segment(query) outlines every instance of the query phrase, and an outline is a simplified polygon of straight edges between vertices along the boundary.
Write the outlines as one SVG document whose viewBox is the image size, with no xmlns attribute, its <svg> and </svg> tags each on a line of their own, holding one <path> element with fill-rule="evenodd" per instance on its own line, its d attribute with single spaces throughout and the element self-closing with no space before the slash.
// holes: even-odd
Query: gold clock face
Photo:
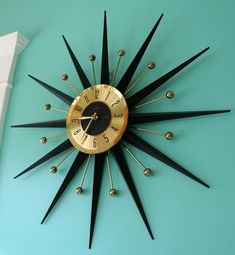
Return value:
<svg viewBox="0 0 235 255">
<path fill-rule="evenodd" d="M 68 113 L 66 122 L 67 132 L 70 140 L 74 147 L 83 152 L 91 154 L 97 154 L 108 150 L 120 140 L 127 126 L 128 114 L 128 108 L 125 100 L 122 94 L 115 88 L 109 85 L 103 84 L 92 86 L 82 92 L 76 97 L 71 106 Z"/>
</svg>

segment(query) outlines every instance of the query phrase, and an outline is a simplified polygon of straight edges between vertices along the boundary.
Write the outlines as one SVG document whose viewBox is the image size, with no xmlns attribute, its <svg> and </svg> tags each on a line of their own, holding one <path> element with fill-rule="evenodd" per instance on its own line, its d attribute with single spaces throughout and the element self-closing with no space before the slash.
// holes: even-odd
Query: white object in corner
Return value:
<svg viewBox="0 0 235 255">
<path fill-rule="evenodd" d="M 4 125 L 4 120 L 8 102 L 9 97 L 12 86 L 13 79 L 15 67 L 17 60 L 18 56 L 23 50 L 29 42 L 28 39 L 18 32 L 14 32 L 0 37 L 0 141 L 1 143 L 1 138 Z"/>
</svg>

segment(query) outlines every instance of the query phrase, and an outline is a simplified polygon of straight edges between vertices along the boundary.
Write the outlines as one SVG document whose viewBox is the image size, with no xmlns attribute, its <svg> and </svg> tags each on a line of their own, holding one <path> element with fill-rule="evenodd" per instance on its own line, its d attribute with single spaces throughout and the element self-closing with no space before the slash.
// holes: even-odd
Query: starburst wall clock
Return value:
<svg viewBox="0 0 235 255">
<path fill-rule="evenodd" d="M 125 54 L 124 49 L 118 50 L 118 59 L 116 67 L 110 78 L 108 43 L 106 12 L 104 14 L 103 37 L 101 68 L 101 78 L 99 83 L 96 79 L 95 55 L 89 55 L 93 73 L 92 84 L 89 80 L 65 37 L 63 36 L 65 44 L 81 82 L 77 87 L 71 82 L 67 74 L 62 74 L 62 79 L 69 84 L 72 90 L 76 93 L 75 97 L 70 96 L 53 87 L 33 76 L 29 75 L 33 80 L 63 101 L 66 106 L 64 110 L 48 104 L 44 105 L 46 110 L 56 110 L 65 112 L 64 119 L 17 125 L 11 126 L 21 128 L 64 128 L 66 140 L 14 177 L 17 178 L 64 152 L 64 157 L 58 164 L 51 167 L 51 172 L 56 173 L 59 167 L 73 152 L 77 154 L 72 164 L 41 222 L 44 223 L 69 184 L 79 170 L 83 172 L 80 186 L 75 190 L 80 196 L 84 191 L 83 184 L 87 172 L 90 167 L 91 158 L 94 157 L 94 169 L 90 225 L 89 248 L 91 248 L 102 179 L 104 169 L 107 169 L 110 183 L 109 195 L 113 197 L 119 194 L 113 183 L 110 160 L 110 156 L 114 158 L 120 170 L 134 200 L 149 234 L 153 240 L 154 237 L 126 159 L 126 155 L 129 156 L 139 164 L 145 176 L 151 176 L 152 170 L 144 165 L 131 150 L 130 145 L 134 146 L 140 150 L 163 162 L 175 170 L 208 188 L 209 185 L 179 164 L 174 161 L 142 138 L 143 133 L 163 135 L 166 139 L 171 140 L 175 135 L 171 132 L 161 132 L 141 127 L 143 123 L 155 122 L 230 112 L 228 110 L 187 111 L 177 112 L 157 112 L 139 113 L 138 109 L 154 103 L 164 98 L 169 99 L 174 97 L 173 91 L 168 91 L 165 96 L 150 100 L 145 99 L 163 85 L 170 79 L 207 51 L 209 47 L 204 49 L 151 83 L 146 85 L 136 93 L 129 93 L 142 79 L 147 72 L 155 67 L 155 62 L 149 62 L 145 71 L 136 81 L 132 82 L 132 78 L 164 14 L 159 18 L 120 80 L 116 83 L 116 77 L 119 65 Z M 44 136 L 40 139 L 41 143 L 46 143 L 52 138 Z"/>
</svg>

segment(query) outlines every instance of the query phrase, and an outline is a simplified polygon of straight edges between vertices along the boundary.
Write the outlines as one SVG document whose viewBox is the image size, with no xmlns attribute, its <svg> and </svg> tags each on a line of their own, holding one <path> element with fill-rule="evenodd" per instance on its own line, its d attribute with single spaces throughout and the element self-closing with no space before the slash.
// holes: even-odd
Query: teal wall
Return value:
<svg viewBox="0 0 235 255">
<path fill-rule="evenodd" d="M 0 251 L 6 255 L 61 255 L 88 254 L 101 255 L 105 254 L 120 255 L 134 254 L 185 255 L 210 255 L 233 254 L 235 249 L 235 203 L 234 138 L 235 51 L 234 14 L 235 2 L 231 0 L 124 0 L 114 1 L 102 0 L 92 1 L 70 0 L 53 1 L 43 0 L 0 0 L 0 35 L 18 30 L 32 41 L 21 56 L 16 69 L 15 80 L 8 111 L 1 150 L 0 173 Z M 104 177 L 92 250 L 88 250 L 92 173 L 90 168 L 86 181 L 87 192 L 79 198 L 74 191 L 80 181 L 81 173 L 76 176 L 44 226 L 39 224 L 72 161 L 72 156 L 63 166 L 60 172 L 55 175 L 50 174 L 49 167 L 57 162 L 59 158 L 38 168 L 21 178 L 13 180 L 14 176 L 35 160 L 58 144 L 63 138 L 41 146 L 38 139 L 43 135 L 55 134 L 56 130 L 13 130 L 8 127 L 13 124 L 60 118 L 65 115 L 55 112 L 47 112 L 42 108 L 47 101 L 59 107 L 65 107 L 62 103 L 27 77 L 29 73 L 49 82 L 65 92 L 71 93 L 60 79 L 61 73 L 68 72 L 71 78 L 79 87 L 79 82 L 60 35 L 64 33 L 81 60 L 82 65 L 91 79 L 91 68 L 87 58 L 90 53 L 95 53 L 99 61 L 101 54 L 103 11 L 107 9 L 110 56 L 110 65 L 113 69 L 117 59 L 116 53 L 119 48 L 125 48 L 127 52 L 118 75 L 118 79 L 130 62 L 147 33 L 161 13 L 165 14 L 159 29 L 143 59 L 135 77 L 141 74 L 148 60 L 155 60 L 159 66 L 138 86 L 143 86 L 207 46 L 211 46 L 211 50 L 198 61 L 169 82 L 151 97 L 161 96 L 169 89 L 173 89 L 176 95 L 173 101 L 163 101 L 143 110 L 166 111 L 220 109 L 233 109 L 230 114 L 164 122 L 145 126 L 162 130 L 171 130 L 177 135 L 174 141 L 167 141 L 160 137 L 144 136 L 147 140 L 211 185 L 211 189 L 207 189 L 134 148 L 136 155 L 148 166 L 155 170 L 154 176 L 150 178 L 144 177 L 135 162 L 128 158 L 142 200 L 156 239 L 151 241 L 127 188 L 114 162 L 112 164 L 114 182 L 121 194 L 116 198 L 110 198 L 108 194 L 108 176 Z M 96 66 L 98 71 L 100 65 L 98 60 Z"/>
</svg>

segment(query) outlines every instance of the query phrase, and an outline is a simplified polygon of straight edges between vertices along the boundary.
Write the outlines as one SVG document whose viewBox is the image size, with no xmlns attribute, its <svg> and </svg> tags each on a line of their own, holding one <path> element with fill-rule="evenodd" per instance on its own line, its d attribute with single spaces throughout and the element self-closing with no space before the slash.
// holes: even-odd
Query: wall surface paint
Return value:
<svg viewBox="0 0 235 255">
<path fill-rule="evenodd" d="M 3 143 L 1 145 L 0 178 L 0 251 L 4 255 L 68 255 L 82 254 L 101 255 L 105 254 L 120 255 L 134 254 L 185 255 L 232 255 L 235 250 L 235 184 L 234 155 L 235 141 L 234 132 L 235 80 L 234 76 L 235 64 L 234 1 L 230 0 L 131 0 L 112 1 L 104 0 L 91 1 L 71 0 L 50 1 L 20 0 L 0 0 L 0 35 L 18 30 L 32 41 L 22 55 L 17 67 L 13 91 L 6 120 Z M 233 111 L 229 114 L 164 122 L 155 125 L 145 125 L 160 130 L 171 130 L 177 135 L 174 141 L 167 141 L 160 137 L 144 136 L 155 146 L 210 184 L 212 188 L 208 190 L 161 163 L 135 149 L 135 153 L 148 166 L 156 171 L 152 178 L 144 178 L 138 165 L 128 158 L 138 189 L 155 236 L 154 242 L 149 237 L 126 186 L 114 162 L 112 164 L 115 184 L 121 195 L 113 199 L 108 196 L 108 176 L 104 177 L 92 250 L 88 250 L 92 173 L 90 168 L 86 182 L 87 192 L 80 198 L 74 193 L 82 174 L 77 175 L 44 225 L 39 224 L 73 159 L 66 161 L 57 175 L 50 174 L 49 167 L 57 162 L 59 158 L 36 169 L 32 173 L 13 181 L 14 176 L 32 162 L 58 144 L 59 140 L 41 146 L 38 139 L 43 135 L 55 134 L 54 130 L 13 130 L 9 128 L 11 124 L 61 118 L 64 114 L 44 111 L 43 106 L 47 101 L 59 107 L 65 107 L 62 103 L 27 77 L 29 73 L 49 82 L 67 93 L 71 92 L 60 79 L 61 73 L 67 72 L 79 88 L 79 81 L 60 35 L 65 34 L 71 45 L 79 56 L 83 67 L 91 80 L 91 68 L 87 56 L 94 52 L 97 56 L 96 68 L 100 69 L 103 12 L 106 8 L 108 17 L 110 64 L 112 71 L 117 60 L 116 53 L 119 48 L 125 48 L 127 52 L 117 78 L 123 73 L 154 23 L 161 13 L 165 14 L 161 25 L 136 73 L 135 78 L 139 76 L 150 59 L 156 61 L 158 66 L 139 86 L 143 86 L 207 46 L 211 46 L 210 51 L 153 95 L 152 98 L 163 95 L 168 89 L 174 89 L 176 96 L 174 100 L 161 102 L 143 110 L 160 111 L 219 109 L 229 108 Z"/>
</svg>

